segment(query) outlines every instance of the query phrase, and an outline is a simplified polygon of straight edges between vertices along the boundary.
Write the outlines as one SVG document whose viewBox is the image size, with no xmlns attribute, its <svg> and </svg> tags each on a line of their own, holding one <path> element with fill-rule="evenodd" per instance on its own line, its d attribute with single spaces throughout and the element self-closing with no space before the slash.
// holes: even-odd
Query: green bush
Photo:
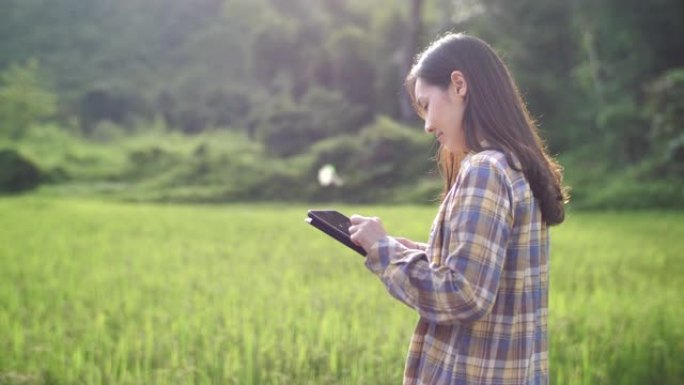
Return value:
<svg viewBox="0 0 684 385">
<path fill-rule="evenodd" d="M 148 177 L 153 177 L 174 167 L 182 161 L 180 156 L 160 146 L 152 145 L 153 146 L 131 150 L 128 154 L 129 165 L 128 170 L 124 172 L 126 179 L 131 180 L 137 180 Z"/>
<path fill-rule="evenodd" d="M 339 93 L 319 88 L 311 89 L 298 103 L 285 97 L 281 100 L 269 103 L 264 103 L 260 109 L 254 112 L 252 123 L 256 128 L 256 137 L 264 144 L 270 156 L 279 157 L 289 157 L 308 152 L 314 143 L 329 138 L 358 132 L 367 122 L 364 110 L 358 106 L 350 103 Z"/>
<path fill-rule="evenodd" d="M 97 88 L 86 92 L 82 96 L 79 103 L 79 119 L 81 123 L 81 127 L 84 133 L 91 135 L 97 124 L 103 121 L 108 121 L 124 128 L 131 129 L 137 119 L 151 120 L 153 113 L 153 108 L 141 94 L 137 90 Z"/>
<path fill-rule="evenodd" d="M 651 144 L 649 132 L 649 123 L 643 110 L 630 103 L 624 103 L 615 105 L 609 106 L 602 111 L 598 118 L 598 123 L 599 129 L 603 134 L 608 146 L 617 150 L 612 153 L 612 160 L 618 163 L 633 163 L 641 160 L 648 156 L 651 150 Z"/>
<path fill-rule="evenodd" d="M 42 178 L 42 174 L 39 168 L 30 160 L 25 157 L 14 149 L 0 149 L 0 192 L 7 193 L 13 193 L 32 189 L 38 186 L 41 182 Z"/>
<path fill-rule="evenodd" d="M 419 181 L 427 176 L 430 170 L 434 168 L 430 153 L 431 143 L 429 137 L 384 117 L 380 117 L 372 124 L 365 127 L 358 135 L 338 137 L 321 142 L 312 148 L 314 159 L 310 173 L 314 173 L 326 164 L 331 164 L 338 170 L 340 178 L 344 181 L 343 186 L 331 187 L 321 187 L 314 197 L 331 196 L 339 200 L 354 202 L 372 202 L 393 200 L 397 191 L 410 195 L 410 189 L 396 190 L 401 186 L 416 186 Z"/>
<path fill-rule="evenodd" d="M 296 106 L 292 106 L 273 111 L 264 117 L 257 130 L 259 139 L 264 145 L 272 156 L 277 157 L 288 157 L 305 152 L 308 146 L 323 137 L 322 133 L 314 128 L 311 115 L 306 109 Z"/>
<path fill-rule="evenodd" d="M 365 128 L 361 134 L 359 140 L 363 145 L 364 156 L 359 160 L 358 169 L 364 171 L 364 177 L 369 186 L 384 187 L 393 187 L 398 185 L 415 183 L 416 180 L 426 175 L 433 167 L 433 163 L 430 159 L 431 153 L 432 140 L 430 136 L 424 134 L 422 130 L 412 129 L 384 117 L 378 119 L 375 123 Z"/>
</svg>

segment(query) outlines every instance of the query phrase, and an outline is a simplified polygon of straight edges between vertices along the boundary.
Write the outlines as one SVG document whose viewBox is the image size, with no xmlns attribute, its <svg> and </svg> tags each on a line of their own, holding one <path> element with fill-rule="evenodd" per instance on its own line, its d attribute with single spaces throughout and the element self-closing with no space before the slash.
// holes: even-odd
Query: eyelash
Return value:
<svg viewBox="0 0 684 385">
<path fill-rule="evenodd" d="M 422 113 L 424 117 L 427 114 L 429 106 L 430 105 L 426 104 L 425 105 L 421 107 L 422 109 Z"/>
</svg>

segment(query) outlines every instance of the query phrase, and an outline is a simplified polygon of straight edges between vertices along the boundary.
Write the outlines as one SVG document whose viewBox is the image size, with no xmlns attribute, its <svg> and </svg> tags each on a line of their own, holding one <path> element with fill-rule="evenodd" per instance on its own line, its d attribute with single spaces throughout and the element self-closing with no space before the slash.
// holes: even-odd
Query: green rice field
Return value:
<svg viewBox="0 0 684 385">
<path fill-rule="evenodd" d="M 0 384 L 401 384 L 405 352 L 418 315 L 389 296 L 380 282 L 365 269 L 362 259 L 304 223 L 307 206 L 282 204 L 193 206 L 138 204 L 28 196 L 0 198 Z M 570 211 L 566 223 L 552 230 L 550 316 L 549 321 L 552 384 L 684 384 L 684 212 L 587 213 Z M 437 207 L 425 206 L 341 206 L 340 211 L 380 216 L 392 234 L 424 241 Z"/>
</svg>

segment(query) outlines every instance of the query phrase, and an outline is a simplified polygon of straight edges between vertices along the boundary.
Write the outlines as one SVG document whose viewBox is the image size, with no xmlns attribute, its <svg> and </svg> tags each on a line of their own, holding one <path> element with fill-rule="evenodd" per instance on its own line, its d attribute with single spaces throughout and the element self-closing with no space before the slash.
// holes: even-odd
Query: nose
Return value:
<svg viewBox="0 0 684 385">
<path fill-rule="evenodd" d="M 430 122 L 428 119 L 425 120 L 424 129 L 427 134 L 431 134 L 435 132 L 435 128 L 434 127 Z"/>
</svg>

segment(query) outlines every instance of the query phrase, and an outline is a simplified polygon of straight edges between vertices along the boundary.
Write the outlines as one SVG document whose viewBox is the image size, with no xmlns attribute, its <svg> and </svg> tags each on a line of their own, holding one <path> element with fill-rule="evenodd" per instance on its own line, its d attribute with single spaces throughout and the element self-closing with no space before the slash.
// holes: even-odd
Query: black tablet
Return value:
<svg viewBox="0 0 684 385">
<path fill-rule="evenodd" d="M 334 210 L 308 210 L 306 222 L 317 228 L 325 233 L 365 257 L 366 254 L 365 250 L 351 241 L 349 231 L 349 227 L 351 224 L 350 219 L 344 215 Z"/>
</svg>

